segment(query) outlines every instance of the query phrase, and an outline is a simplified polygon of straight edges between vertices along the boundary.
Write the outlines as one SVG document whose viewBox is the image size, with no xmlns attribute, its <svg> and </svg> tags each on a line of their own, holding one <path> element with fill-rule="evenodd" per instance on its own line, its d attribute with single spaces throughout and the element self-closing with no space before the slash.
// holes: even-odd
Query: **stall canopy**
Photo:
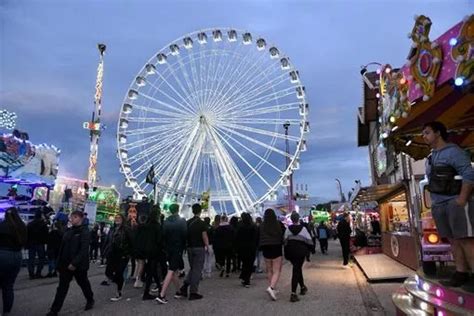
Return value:
<svg viewBox="0 0 474 316">
<path fill-rule="evenodd" d="M 366 187 L 361 187 L 354 193 L 353 198 L 350 202 L 359 204 L 363 203 L 367 203 L 375 201 L 377 202 L 382 201 L 397 193 L 398 193 L 404 189 L 404 183 L 398 183 L 396 184 L 388 184 Z"/>
<path fill-rule="evenodd" d="M 398 72 L 390 74 L 390 69 L 384 68 L 381 75 L 382 109 L 382 124 L 385 128 L 386 137 L 394 144 L 397 151 L 405 152 L 415 159 L 421 159 L 427 156 L 430 150 L 421 137 L 422 125 L 431 121 L 440 121 L 446 125 L 450 136 L 450 141 L 458 144 L 474 153 L 474 15 L 470 15 L 450 29 L 433 42 L 428 39 L 432 21 L 424 16 L 417 17 L 411 36 L 413 43 L 408 56 L 408 63 Z"/>
</svg>

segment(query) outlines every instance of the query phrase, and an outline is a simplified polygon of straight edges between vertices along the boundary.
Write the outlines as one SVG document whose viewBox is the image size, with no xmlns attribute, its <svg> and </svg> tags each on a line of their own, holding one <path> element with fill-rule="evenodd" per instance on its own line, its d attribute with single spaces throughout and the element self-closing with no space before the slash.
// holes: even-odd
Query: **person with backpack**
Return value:
<svg viewBox="0 0 474 316">
<path fill-rule="evenodd" d="M 300 287 L 300 295 L 305 295 L 308 290 L 304 283 L 303 273 L 302 268 L 306 257 L 310 251 L 313 244 L 311 236 L 305 226 L 299 222 L 300 217 L 297 212 L 293 211 L 290 217 L 292 224 L 285 230 L 284 237 L 285 246 L 284 247 L 285 258 L 290 261 L 293 267 L 292 273 L 290 302 L 296 302 L 300 300 L 296 292 L 298 284 Z"/>
<path fill-rule="evenodd" d="M 329 229 L 326 225 L 324 221 L 321 221 L 319 225 L 315 230 L 316 230 L 316 235 L 318 238 L 322 254 L 326 254 L 327 256 L 328 247 Z"/>
</svg>

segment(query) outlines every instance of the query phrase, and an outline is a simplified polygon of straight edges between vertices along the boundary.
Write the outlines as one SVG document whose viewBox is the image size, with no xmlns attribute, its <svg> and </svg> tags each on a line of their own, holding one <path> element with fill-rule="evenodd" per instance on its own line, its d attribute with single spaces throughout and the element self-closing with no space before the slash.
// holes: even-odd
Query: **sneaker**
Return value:
<svg viewBox="0 0 474 316">
<path fill-rule="evenodd" d="M 308 290 L 306 286 L 302 286 L 304 287 L 301 287 L 300 291 L 300 295 L 305 295 L 306 294 Z"/>
<path fill-rule="evenodd" d="M 175 299 L 179 299 L 183 298 L 187 296 L 186 294 L 181 292 L 182 291 L 177 291 L 174 296 Z"/>
<path fill-rule="evenodd" d="M 93 308 L 93 307 L 95 303 L 95 301 L 93 300 L 89 301 L 88 301 L 85 306 L 84 310 L 87 311 Z"/>
<path fill-rule="evenodd" d="M 200 294 L 196 293 L 191 293 L 189 296 L 189 300 L 198 300 L 203 298 L 204 297 Z"/>
<path fill-rule="evenodd" d="M 456 271 L 452 276 L 450 280 L 441 280 L 440 283 L 445 286 L 452 287 L 458 287 L 462 286 L 468 282 L 469 280 L 469 274 L 467 273 L 460 272 Z"/>
<path fill-rule="evenodd" d="M 249 288 L 250 286 L 250 284 L 242 280 L 241 282 L 242 286 L 246 287 L 244 288 Z"/>
<path fill-rule="evenodd" d="M 137 279 L 134 284 L 134 288 L 142 288 L 143 286 L 143 282 L 141 280 Z"/>
<path fill-rule="evenodd" d="M 118 294 L 114 297 L 110 298 L 110 301 L 115 302 L 120 301 L 122 299 L 122 295 L 120 294 Z"/>
<path fill-rule="evenodd" d="M 224 275 L 224 270 L 221 270 L 220 274 L 218 275 L 222 278 Z"/>
<path fill-rule="evenodd" d="M 181 271 L 178 276 L 180 278 L 184 278 L 186 274 L 185 271 Z"/>
<path fill-rule="evenodd" d="M 109 286 L 110 285 L 108 281 L 107 280 L 103 280 L 100 284 L 100 285 L 105 286 Z"/>
<path fill-rule="evenodd" d="M 144 293 L 142 297 L 142 300 L 151 300 L 155 299 L 155 296 L 153 296 L 148 293 Z"/>
<path fill-rule="evenodd" d="M 275 290 L 270 287 L 269 286 L 266 290 L 266 291 L 269 295 L 273 301 L 276 301 L 277 299 L 276 295 Z"/>
<path fill-rule="evenodd" d="M 292 293 L 290 297 L 290 302 L 298 302 L 300 300 L 296 293 Z"/>
<path fill-rule="evenodd" d="M 179 290 L 179 291 L 183 296 L 187 296 L 188 294 L 188 287 L 189 285 L 185 283 L 186 284 L 183 284 Z"/>
<path fill-rule="evenodd" d="M 226 274 L 225 277 L 228 278 L 231 276 L 228 274 Z"/>
<path fill-rule="evenodd" d="M 160 295 L 158 295 L 155 300 L 160 304 L 167 304 L 168 302 L 168 301 L 163 295 L 163 297 Z"/>
</svg>

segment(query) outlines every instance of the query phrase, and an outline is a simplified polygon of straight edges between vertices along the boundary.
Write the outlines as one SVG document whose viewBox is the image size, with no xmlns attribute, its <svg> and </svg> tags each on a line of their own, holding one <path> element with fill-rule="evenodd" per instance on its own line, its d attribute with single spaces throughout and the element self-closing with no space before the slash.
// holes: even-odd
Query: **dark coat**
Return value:
<svg viewBox="0 0 474 316">
<path fill-rule="evenodd" d="M 157 259 L 162 251 L 163 247 L 162 242 L 162 232 L 160 224 L 148 223 L 139 227 L 136 236 L 135 242 L 136 248 L 137 258 L 152 259 Z"/>
<path fill-rule="evenodd" d="M 341 219 L 343 220 L 340 220 L 337 226 L 337 228 L 338 238 L 342 241 L 346 241 L 350 240 L 350 236 L 352 231 L 350 227 L 350 225 L 345 219 Z"/>
<path fill-rule="evenodd" d="M 53 229 L 55 230 L 50 231 L 48 236 L 47 251 L 48 257 L 53 258 L 54 258 L 58 255 L 63 237 L 63 232 L 57 229 Z"/>
<path fill-rule="evenodd" d="M 128 257 L 132 254 L 133 242 L 131 231 L 128 226 L 123 225 L 119 228 L 115 228 L 109 233 L 111 238 L 110 251 L 110 257 L 115 258 L 119 258 Z"/>
<path fill-rule="evenodd" d="M 230 225 L 221 225 L 215 229 L 213 249 L 232 249 L 234 245 L 234 237 L 235 239 L 234 233 L 235 235 L 234 230 L 232 226 Z"/>
<path fill-rule="evenodd" d="M 48 228 L 46 222 L 42 219 L 34 219 L 34 220 L 27 224 L 28 239 L 27 246 L 39 245 L 43 245 L 47 244 L 48 238 Z"/>
<path fill-rule="evenodd" d="M 235 238 L 235 242 L 236 248 L 238 253 L 256 253 L 258 242 L 258 230 L 255 225 L 251 224 L 252 225 L 240 225 L 236 233 Z"/>
<path fill-rule="evenodd" d="M 80 226 L 74 226 L 66 230 L 63 237 L 60 247 L 58 257 L 58 269 L 66 269 L 71 263 L 78 270 L 89 270 L 89 252 L 90 234 L 87 226 L 82 225 Z"/>
</svg>

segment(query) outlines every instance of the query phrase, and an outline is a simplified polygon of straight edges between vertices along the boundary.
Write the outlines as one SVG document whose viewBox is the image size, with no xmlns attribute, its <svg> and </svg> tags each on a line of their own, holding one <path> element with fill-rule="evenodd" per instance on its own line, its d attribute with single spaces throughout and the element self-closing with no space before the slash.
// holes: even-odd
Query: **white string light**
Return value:
<svg viewBox="0 0 474 316">
<path fill-rule="evenodd" d="M 7 129 L 14 129 L 16 125 L 17 114 L 14 112 L 10 112 L 6 110 L 0 110 L 0 127 L 3 127 Z"/>
</svg>

